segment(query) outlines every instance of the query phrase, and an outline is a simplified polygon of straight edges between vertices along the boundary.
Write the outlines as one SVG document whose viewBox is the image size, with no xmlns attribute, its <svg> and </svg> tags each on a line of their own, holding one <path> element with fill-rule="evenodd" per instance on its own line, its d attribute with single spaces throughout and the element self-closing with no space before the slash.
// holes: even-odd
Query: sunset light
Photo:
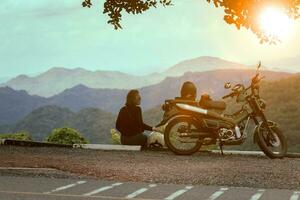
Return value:
<svg viewBox="0 0 300 200">
<path fill-rule="evenodd" d="M 300 200 L 300 34 L 300 0 L 115 0 L 0 0 L 0 35 L 1 39 L 0 52 L 0 200 L 55 200 L 103 199 L 136 200 L 168 200 L 217 199 L 272 200 L 279 199 Z"/>
<path fill-rule="evenodd" d="M 268 8 L 262 12 L 259 18 L 259 25 L 260 27 L 266 35 L 271 37 L 275 37 L 281 40 L 287 38 L 287 37 L 291 31 L 292 25 L 292 19 L 289 18 L 282 10 L 275 8 Z"/>
</svg>

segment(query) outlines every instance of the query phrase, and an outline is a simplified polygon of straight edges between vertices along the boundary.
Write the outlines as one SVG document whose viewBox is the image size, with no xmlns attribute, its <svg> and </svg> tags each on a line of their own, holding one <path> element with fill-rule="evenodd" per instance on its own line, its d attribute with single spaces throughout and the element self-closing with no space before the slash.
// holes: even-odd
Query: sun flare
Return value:
<svg viewBox="0 0 300 200">
<path fill-rule="evenodd" d="M 282 10 L 275 8 L 266 8 L 261 14 L 259 18 L 259 24 L 261 29 L 266 35 L 271 37 L 275 37 L 281 40 L 287 37 L 291 31 L 292 25 L 292 19 L 289 18 Z"/>
</svg>

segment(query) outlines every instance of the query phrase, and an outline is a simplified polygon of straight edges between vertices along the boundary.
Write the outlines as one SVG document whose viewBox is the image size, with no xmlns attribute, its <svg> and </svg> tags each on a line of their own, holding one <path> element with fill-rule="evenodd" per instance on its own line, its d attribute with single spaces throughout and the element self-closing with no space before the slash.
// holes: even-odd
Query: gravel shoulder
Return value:
<svg viewBox="0 0 300 200">
<path fill-rule="evenodd" d="M 198 153 L 191 156 L 176 156 L 172 152 L 164 151 L 147 151 L 137 152 L 115 151 L 106 151 L 79 149 L 53 148 L 36 148 L 5 146 L 0 146 L 0 167 L 18 167 L 51 168 L 66 172 L 61 177 L 68 176 L 87 177 L 108 180 L 159 183 L 186 184 L 211 185 L 226 186 L 264 188 L 293 189 L 300 189 L 300 159 L 289 158 L 274 160 L 268 159 L 267 157 L 255 156 L 227 155 L 223 156 L 219 154 L 205 153 Z M 0 175 L 11 174 L 21 175 L 19 173 L 0 169 Z"/>
</svg>

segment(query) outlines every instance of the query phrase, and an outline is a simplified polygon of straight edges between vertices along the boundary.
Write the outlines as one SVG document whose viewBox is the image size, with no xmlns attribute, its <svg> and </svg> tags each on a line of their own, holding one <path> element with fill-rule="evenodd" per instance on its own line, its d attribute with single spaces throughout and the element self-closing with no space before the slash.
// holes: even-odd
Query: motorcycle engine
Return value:
<svg viewBox="0 0 300 200">
<path fill-rule="evenodd" d="M 225 128 L 221 128 L 220 130 L 219 128 L 218 134 L 219 132 L 219 137 L 223 140 L 231 140 L 235 139 L 235 135 L 233 130 Z"/>
</svg>

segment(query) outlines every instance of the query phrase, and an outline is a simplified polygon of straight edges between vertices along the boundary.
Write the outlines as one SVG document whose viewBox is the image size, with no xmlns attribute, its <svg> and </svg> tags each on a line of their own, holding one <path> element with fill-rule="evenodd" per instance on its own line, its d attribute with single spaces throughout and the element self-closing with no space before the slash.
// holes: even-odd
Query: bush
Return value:
<svg viewBox="0 0 300 200">
<path fill-rule="evenodd" d="M 0 139 L 8 139 L 21 140 L 28 141 L 32 141 L 32 139 L 29 133 L 25 132 L 20 132 L 18 133 L 4 134 L 0 134 Z"/>
<path fill-rule="evenodd" d="M 121 143 L 121 138 L 120 140 L 121 134 L 115 129 L 111 129 L 111 137 L 113 144 L 117 144 L 120 145 Z"/>
<path fill-rule="evenodd" d="M 48 142 L 59 144 L 85 144 L 89 142 L 77 131 L 73 129 L 69 128 L 56 128 L 58 129 L 54 129 L 47 139 L 47 143 Z"/>
</svg>

